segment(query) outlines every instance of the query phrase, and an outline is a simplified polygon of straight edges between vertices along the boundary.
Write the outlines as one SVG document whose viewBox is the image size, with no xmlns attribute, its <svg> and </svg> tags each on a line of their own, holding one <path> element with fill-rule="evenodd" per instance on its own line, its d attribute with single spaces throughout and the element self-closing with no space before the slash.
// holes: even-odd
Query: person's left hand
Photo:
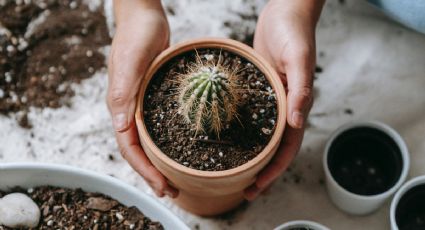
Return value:
<svg viewBox="0 0 425 230">
<path fill-rule="evenodd" d="M 306 119 L 313 103 L 313 77 L 315 66 L 315 27 L 324 1 L 311 1 L 271 0 L 264 8 L 258 20 L 254 41 L 254 49 L 258 52 L 275 67 L 287 91 L 287 125 L 284 132 L 280 146 L 272 160 L 257 176 L 255 183 L 246 189 L 244 195 L 247 200 L 253 200 L 266 189 L 267 189 L 278 176 L 285 171 L 299 150 L 303 139 Z"/>
</svg>

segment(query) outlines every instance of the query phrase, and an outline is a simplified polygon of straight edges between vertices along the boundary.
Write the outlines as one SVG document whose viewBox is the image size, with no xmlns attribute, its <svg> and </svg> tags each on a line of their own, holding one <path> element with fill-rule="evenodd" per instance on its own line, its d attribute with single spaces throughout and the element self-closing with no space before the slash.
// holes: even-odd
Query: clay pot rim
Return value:
<svg viewBox="0 0 425 230">
<path fill-rule="evenodd" d="M 153 60 L 142 80 L 137 98 L 137 104 L 135 118 L 138 131 L 140 136 L 146 138 L 146 143 L 157 156 L 162 161 L 167 165 L 184 174 L 204 178 L 218 178 L 238 175 L 246 171 L 261 162 L 265 160 L 267 155 L 273 152 L 274 146 L 279 145 L 286 123 L 286 97 L 284 88 L 279 76 L 273 67 L 259 54 L 250 47 L 244 44 L 234 40 L 223 38 L 199 38 L 179 43 L 168 48 Z M 201 49 L 204 48 L 217 48 L 232 52 L 245 58 L 263 72 L 266 78 L 275 92 L 278 112 L 277 116 L 276 127 L 272 137 L 264 149 L 255 157 L 246 163 L 237 167 L 231 169 L 219 171 L 204 171 L 190 168 L 176 162 L 161 151 L 152 140 L 146 128 L 142 113 L 143 106 L 144 94 L 151 79 L 161 66 L 177 55 L 195 49 Z"/>
</svg>

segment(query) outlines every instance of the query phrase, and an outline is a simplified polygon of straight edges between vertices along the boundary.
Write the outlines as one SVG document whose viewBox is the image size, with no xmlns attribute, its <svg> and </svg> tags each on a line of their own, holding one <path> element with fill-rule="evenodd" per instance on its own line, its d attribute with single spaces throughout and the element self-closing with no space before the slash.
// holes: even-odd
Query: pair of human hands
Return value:
<svg viewBox="0 0 425 230">
<path fill-rule="evenodd" d="M 254 184 L 244 190 L 245 198 L 249 200 L 253 200 L 273 183 L 272 182 L 287 168 L 299 150 L 304 135 L 305 121 L 313 102 L 312 88 L 315 63 L 315 29 L 324 1 L 310 0 L 299 1 L 285 0 L 270 0 L 263 10 L 257 23 L 254 41 L 254 49 L 273 65 L 279 74 L 287 92 L 287 124 L 282 141 L 277 152 L 271 161 L 258 175 Z M 114 4 L 116 23 L 116 30 L 109 59 L 109 84 L 107 98 L 108 107 L 111 113 L 117 141 L 122 155 L 129 163 L 147 182 L 159 197 L 166 195 L 173 198 L 178 197 L 178 190 L 169 185 L 166 178 L 155 168 L 145 154 L 140 144 L 134 120 L 134 115 L 136 104 L 136 98 L 141 80 L 152 60 L 169 45 L 169 26 L 160 1 L 156 0 L 150 0 L 140 1 L 136 0 L 122 1 L 116 0 Z"/>
</svg>

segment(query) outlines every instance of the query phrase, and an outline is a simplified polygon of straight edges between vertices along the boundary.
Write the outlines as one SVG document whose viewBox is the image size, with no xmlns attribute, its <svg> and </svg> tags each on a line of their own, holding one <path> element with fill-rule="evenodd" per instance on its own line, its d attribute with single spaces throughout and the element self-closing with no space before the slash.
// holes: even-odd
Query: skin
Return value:
<svg viewBox="0 0 425 230">
<path fill-rule="evenodd" d="M 253 200 L 270 186 L 287 168 L 299 150 L 304 134 L 305 122 L 313 102 L 312 90 L 313 76 L 315 65 L 315 27 L 320 15 L 324 0 L 305 0 L 301 1 L 285 0 L 270 0 L 263 10 L 258 21 L 254 41 L 254 48 L 274 66 L 279 74 L 286 89 L 288 97 L 287 110 L 287 125 L 282 142 L 276 154 L 272 160 L 258 175 L 255 183 L 245 190 L 245 199 Z M 108 107 L 111 113 L 117 141 L 122 155 L 129 163 L 147 182 L 159 197 L 166 195 L 172 198 L 178 197 L 178 190 L 168 185 L 166 178 L 152 165 L 140 145 L 134 120 L 135 104 L 137 92 L 142 78 L 151 61 L 163 50 L 169 45 L 169 27 L 160 0 L 128 0 L 124 1 L 114 0 L 114 6 L 117 30 L 113 40 L 109 61 L 109 84 L 107 98 Z"/>
</svg>

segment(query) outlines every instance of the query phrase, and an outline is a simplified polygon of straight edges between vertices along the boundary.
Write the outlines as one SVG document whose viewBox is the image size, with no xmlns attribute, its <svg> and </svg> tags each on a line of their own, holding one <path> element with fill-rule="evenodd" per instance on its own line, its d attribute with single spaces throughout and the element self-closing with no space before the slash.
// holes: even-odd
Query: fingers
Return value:
<svg viewBox="0 0 425 230">
<path fill-rule="evenodd" d="M 281 59 L 284 59 L 288 88 L 287 106 L 288 116 L 288 122 L 291 127 L 296 128 L 302 128 L 313 102 L 313 79 L 314 57 L 314 48 L 295 50 L 298 53 L 294 55 L 286 55 Z"/>
<path fill-rule="evenodd" d="M 137 132 L 134 122 L 132 122 L 128 130 L 124 132 L 116 132 L 116 136 L 119 144 L 122 156 L 128 161 L 132 168 L 138 172 L 145 180 L 155 192 L 157 196 L 162 197 L 166 195 L 172 198 L 178 197 L 178 190 L 172 187 L 168 184 L 166 179 L 152 164 L 145 154 L 141 147 L 138 139 Z"/>
<path fill-rule="evenodd" d="M 143 70 L 146 66 L 140 64 L 145 62 L 146 57 L 139 55 L 141 54 L 132 53 L 128 50 L 118 50 L 114 49 L 111 53 L 111 57 L 109 73 L 109 84 L 107 98 L 108 106 L 111 112 L 114 129 L 119 132 L 124 131 L 129 128 L 129 124 L 133 121 L 135 106 L 135 99 Z"/>
<path fill-rule="evenodd" d="M 296 129 L 288 127 L 284 134 L 283 139 L 275 155 L 268 165 L 259 173 L 257 177 L 256 182 L 245 190 L 244 195 L 247 200 L 253 200 L 263 191 L 269 186 L 271 185 L 274 180 L 286 170 L 291 162 L 298 152 L 301 145 L 304 133 L 304 129 Z"/>
<path fill-rule="evenodd" d="M 161 12 L 153 11 L 139 12 L 138 17 L 134 17 L 120 24 L 114 37 L 108 65 L 109 69 L 109 83 L 107 97 L 108 106 L 111 113 L 114 129 L 119 132 L 123 132 L 129 128 L 129 124 L 133 121 L 137 93 L 142 78 L 147 68 L 151 62 L 168 44 L 169 34 L 168 24 Z"/>
</svg>

